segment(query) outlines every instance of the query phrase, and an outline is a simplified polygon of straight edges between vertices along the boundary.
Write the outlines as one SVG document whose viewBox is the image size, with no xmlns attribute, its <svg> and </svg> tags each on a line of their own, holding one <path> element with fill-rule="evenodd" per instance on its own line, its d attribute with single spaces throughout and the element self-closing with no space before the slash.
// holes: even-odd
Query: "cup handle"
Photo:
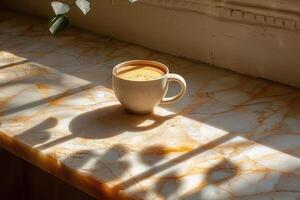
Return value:
<svg viewBox="0 0 300 200">
<path fill-rule="evenodd" d="M 169 84 L 171 82 L 175 82 L 179 83 L 181 87 L 180 92 L 176 95 L 172 97 L 164 97 L 161 102 L 163 104 L 168 104 L 173 103 L 181 99 L 184 95 L 186 91 L 186 83 L 183 77 L 179 75 L 170 73 L 169 75 L 168 73 L 168 77 L 167 84 Z"/>
</svg>

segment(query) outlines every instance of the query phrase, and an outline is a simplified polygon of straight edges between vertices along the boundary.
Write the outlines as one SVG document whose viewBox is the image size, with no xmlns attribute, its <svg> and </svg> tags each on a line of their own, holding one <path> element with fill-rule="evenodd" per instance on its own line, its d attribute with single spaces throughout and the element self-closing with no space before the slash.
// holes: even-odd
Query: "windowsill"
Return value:
<svg viewBox="0 0 300 200">
<path fill-rule="evenodd" d="M 252 78 L 203 64 L 196 63 L 189 60 L 156 52 L 142 47 L 96 35 L 72 28 L 55 37 L 49 35 L 45 22 L 17 14 L 2 13 L 0 21 L 0 42 L 1 46 L 0 59 L 0 107 L 1 111 L 0 146 L 97 198 L 104 194 L 113 199 L 125 198 L 157 199 L 161 198 L 196 199 L 200 197 L 205 199 L 216 198 L 221 199 L 251 197 L 279 198 L 288 194 L 300 194 L 295 190 L 298 186 L 299 153 L 300 125 L 299 89 L 293 88 L 256 78 Z M 152 115 L 133 115 L 126 112 L 118 103 L 111 88 L 111 68 L 120 62 L 131 59 L 147 59 L 161 61 L 170 67 L 170 71 L 181 75 L 187 80 L 188 90 L 183 100 L 175 104 L 158 107 Z M 170 89 L 175 93 L 175 87 Z"/>
</svg>

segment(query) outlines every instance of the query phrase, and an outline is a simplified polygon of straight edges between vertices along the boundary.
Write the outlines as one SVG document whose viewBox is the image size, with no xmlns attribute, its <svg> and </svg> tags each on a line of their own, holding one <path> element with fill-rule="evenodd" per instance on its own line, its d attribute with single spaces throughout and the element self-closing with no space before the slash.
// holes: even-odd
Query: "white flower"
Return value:
<svg viewBox="0 0 300 200">
<path fill-rule="evenodd" d="M 66 4 L 61 2 L 56 1 L 52 1 L 54 2 L 51 2 L 51 5 L 56 15 L 68 13 L 66 12 L 69 12 L 70 8 L 69 5 Z"/>
<path fill-rule="evenodd" d="M 76 0 L 76 4 L 79 8 L 85 15 L 90 11 L 91 7 L 90 2 L 86 0 Z"/>
</svg>

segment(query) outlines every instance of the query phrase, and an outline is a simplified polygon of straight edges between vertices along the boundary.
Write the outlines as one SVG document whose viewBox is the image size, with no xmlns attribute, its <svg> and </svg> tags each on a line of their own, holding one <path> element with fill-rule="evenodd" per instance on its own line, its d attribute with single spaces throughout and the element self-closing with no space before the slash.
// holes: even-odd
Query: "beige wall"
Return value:
<svg viewBox="0 0 300 200">
<path fill-rule="evenodd" d="M 189 4 L 178 8 L 178 0 L 168 1 L 162 0 L 159 5 L 152 0 L 144 0 L 139 3 L 130 4 L 125 0 L 115 0 L 113 6 L 110 0 L 92 0 L 92 10 L 87 16 L 83 16 L 78 9 L 72 9 L 70 15 L 72 23 L 83 28 L 123 40 L 136 43 L 151 48 L 156 49 L 176 55 L 180 55 L 198 60 L 246 74 L 265 78 L 300 87 L 300 22 L 298 13 L 300 2 L 294 1 L 272 0 L 264 1 L 260 6 L 259 1 L 250 0 L 246 1 L 222 1 L 215 5 L 212 0 L 192 1 L 199 3 Z M 35 14 L 40 16 L 47 17 L 52 14 L 49 1 L 25 0 L 3 0 L 1 2 L 12 8 Z"/>
</svg>

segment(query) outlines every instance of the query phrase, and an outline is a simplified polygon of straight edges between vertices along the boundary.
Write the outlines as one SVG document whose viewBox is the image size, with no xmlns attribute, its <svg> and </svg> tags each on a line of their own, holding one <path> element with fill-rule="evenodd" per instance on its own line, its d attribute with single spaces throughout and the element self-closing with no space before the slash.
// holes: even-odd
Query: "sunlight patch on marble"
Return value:
<svg viewBox="0 0 300 200">
<path fill-rule="evenodd" d="M 4 67 L 6 67 L 6 65 L 11 64 L 15 64 L 13 63 L 19 64 L 17 63 L 22 62 L 27 61 L 27 59 L 23 57 L 20 57 L 11 53 L 7 51 L 0 50 L 0 69 Z"/>
</svg>

